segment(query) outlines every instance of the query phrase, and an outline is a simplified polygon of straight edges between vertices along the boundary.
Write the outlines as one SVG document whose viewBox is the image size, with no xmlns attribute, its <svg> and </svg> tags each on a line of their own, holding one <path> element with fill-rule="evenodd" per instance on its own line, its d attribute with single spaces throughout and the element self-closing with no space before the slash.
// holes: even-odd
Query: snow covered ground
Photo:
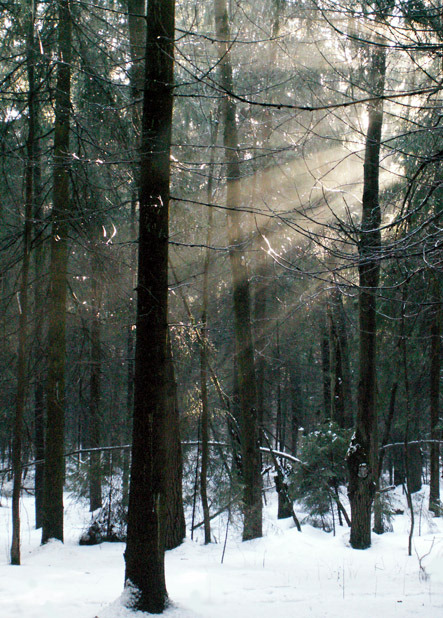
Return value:
<svg viewBox="0 0 443 618">
<path fill-rule="evenodd" d="M 394 517 L 394 533 L 373 537 L 373 546 L 364 552 L 349 548 L 349 534 L 346 528 L 337 528 L 336 537 L 304 524 L 302 534 L 293 527 L 290 520 L 276 521 L 276 504 L 272 500 L 265 512 L 265 538 L 241 544 L 238 530 L 231 525 L 223 565 L 221 561 L 225 527 L 222 520 L 213 528 L 221 543 L 203 546 L 200 539 L 188 540 L 176 550 L 167 553 L 166 562 L 167 587 L 173 605 L 166 613 L 167 618 L 303 618 L 308 617 L 349 618 L 404 617 L 408 616 L 432 618 L 443 616 L 443 522 L 428 517 L 424 507 L 426 500 L 416 494 L 417 515 L 412 557 L 407 556 L 408 513 Z M 33 529 L 33 498 L 24 496 L 22 510 L 22 567 L 8 565 L 11 525 L 10 500 L 3 497 L 0 511 L 0 618 L 132 618 L 136 615 L 123 609 L 120 598 L 124 576 L 123 544 L 104 544 L 92 547 L 78 546 L 78 539 L 89 517 L 86 506 L 65 495 L 66 534 L 65 543 L 52 542 L 40 547 L 40 532 Z"/>
</svg>

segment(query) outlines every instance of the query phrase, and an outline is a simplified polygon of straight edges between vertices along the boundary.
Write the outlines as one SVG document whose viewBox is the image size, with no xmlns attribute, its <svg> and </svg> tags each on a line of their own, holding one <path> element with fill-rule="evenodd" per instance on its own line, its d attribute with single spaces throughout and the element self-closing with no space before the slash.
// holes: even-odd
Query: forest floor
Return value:
<svg viewBox="0 0 443 618">
<path fill-rule="evenodd" d="M 289 520 L 277 521 L 275 496 L 270 496 L 265 511 L 265 537 L 242 544 L 238 525 L 230 525 L 224 556 L 221 564 L 225 535 L 225 521 L 221 518 L 214 524 L 213 533 L 219 542 L 204 547 L 200 536 L 192 541 L 188 538 L 180 547 L 166 554 L 166 577 L 171 606 L 164 615 L 170 618 L 296 618 L 316 617 L 340 618 L 347 617 L 372 618 L 382 615 L 390 618 L 411 616 L 431 618 L 443 616 L 443 521 L 428 516 L 426 509 L 426 488 L 415 495 L 416 519 L 411 557 L 407 552 L 410 521 L 401 491 L 397 490 L 395 500 L 405 513 L 394 516 L 394 531 L 380 536 L 373 535 L 373 545 L 369 550 L 357 551 L 349 547 L 349 530 L 337 526 L 335 535 L 305 524 L 300 534 Z M 66 535 L 64 544 L 55 541 L 40 547 L 40 532 L 33 529 L 33 498 L 25 495 L 22 505 L 22 567 L 8 565 L 11 527 L 10 498 L 3 496 L 0 509 L 0 617 L 5 618 L 132 618 L 136 615 L 124 609 L 121 602 L 124 572 L 123 543 L 104 543 L 97 546 L 78 546 L 78 540 L 90 517 L 86 505 L 66 493 L 65 500 Z"/>
</svg>

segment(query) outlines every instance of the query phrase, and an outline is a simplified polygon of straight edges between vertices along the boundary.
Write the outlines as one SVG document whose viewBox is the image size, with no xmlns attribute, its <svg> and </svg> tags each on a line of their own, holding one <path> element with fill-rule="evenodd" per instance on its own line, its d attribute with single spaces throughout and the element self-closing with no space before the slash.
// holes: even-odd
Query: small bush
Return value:
<svg viewBox="0 0 443 618">
<path fill-rule="evenodd" d="M 290 489 L 292 497 L 302 503 L 309 514 L 311 523 L 319 525 L 325 530 L 325 518 L 331 511 L 338 493 L 339 486 L 346 482 L 347 472 L 345 458 L 351 435 L 351 431 L 342 429 L 335 423 L 329 422 L 322 425 L 316 430 L 304 436 L 300 443 L 299 456 L 303 463 L 295 469 L 291 479 Z"/>
</svg>

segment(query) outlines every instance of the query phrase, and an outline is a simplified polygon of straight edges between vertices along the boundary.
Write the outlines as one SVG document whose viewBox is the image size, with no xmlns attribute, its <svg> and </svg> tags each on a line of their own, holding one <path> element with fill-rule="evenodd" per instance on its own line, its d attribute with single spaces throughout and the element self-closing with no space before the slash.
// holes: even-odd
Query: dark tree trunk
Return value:
<svg viewBox="0 0 443 618">
<path fill-rule="evenodd" d="M 241 412 L 242 456 L 242 477 L 244 485 L 243 504 L 243 540 L 250 540 L 262 536 L 261 461 L 259 447 L 259 439 L 256 386 L 251 320 L 249 274 L 242 247 L 245 239 L 241 224 L 242 218 L 238 209 L 241 205 L 239 154 L 235 103 L 227 94 L 223 97 L 224 141 L 227 177 L 227 204 L 229 208 L 227 218 L 228 237 L 230 248 L 230 259 L 233 283 L 234 319 L 239 391 Z M 226 0 L 214 0 L 216 37 L 218 38 L 220 79 L 222 88 L 227 92 L 232 91 L 233 84 L 230 54 L 230 31 Z"/>
<path fill-rule="evenodd" d="M 17 391 L 12 446 L 13 490 L 12 495 L 12 539 L 10 556 L 12 565 L 20 565 L 20 499 L 22 484 L 22 450 L 24 415 L 27 390 L 28 386 L 27 365 L 28 299 L 28 286 L 32 233 L 32 219 L 34 207 L 34 174 L 33 170 L 35 153 L 34 60 L 34 10 L 31 10 L 27 38 L 27 67 L 29 84 L 28 107 L 29 118 L 28 123 L 27 156 L 25 175 L 25 197 L 23 247 L 23 257 L 19 296 L 18 358 L 17 369 Z"/>
<path fill-rule="evenodd" d="M 134 355 L 135 351 L 134 332 L 133 324 L 135 320 L 134 303 L 132 297 L 128 304 L 129 318 L 128 318 L 126 347 L 127 359 L 127 381 L 126 404 L 126 417 L 123 425 L 121 437 L 124 443 L 130 442 L 132 431 L 132 420 L 134 400 L 134 386 L 135 370 Z M 136 249 L 135 245 L 136 229 L 136 209 L 135 198 L 132 199 L 131 209 L 130 242 L 135 242 L 131 250 L 131 268 L 132 284 L 131 294 L 135 294 L 136 280 L 136 274 L 135 267 L 132 266 L 136 261 Z M 130 456 L 129 450 L 125 450 L 122 455 L 122 502 L 124 507 L 128 508 L 129 492 L 129 478 Z"/>
<path fill-rule="evenodd" d="M 336 283 L 331 295 L 331 311 L 335 325 L 336 347 L 340 356 L 340 376 L 342 404 L 343 426 L 348 428 L 353 426 L 353 403 L 351 377 L 348 344 L 346 317 L 345 310 L 343 305 L 342 294 Z"/>
<path fill-rule="evenodd" d="M 207 354 L 207 347 L 208 343 L 207 336 L 207 269 L 210 264 L 205 264 L 203 292 L 203 307 L 201 320 L 202 324 L 200 352 L 200 370 L 201 392 L 201 433 L 202 453 L 201 462 L 200 485 L 204 525 L 204 530 L 205 544 L 211 543 L 210 515 L 207 491 L 207 479 L 209 456 L 209 408 L 207 382 L 208 377 Z"/>
<path fill-rule="evenodd" d="M 441 435 L 441 431 L 438 427 L 439 419 L 439 406 L 440 384 L 441 362 L 441 303 L 439 282 L 435 278 L 434 285 L 434 291 L 433 298 L 435 305 L 431 326 L 430 367 L 430 417 L 431 439 L 436 441 L 440 439 Z M 435 516 L 441 516 L 440 489 L 440 445 L 436 442 L 432 442 L 430 449 L 430 487 L 429 510 L 433 512 Z"/>
<path fill-rule="evenodd" d="M 202 444 L 201 463 L 200 484 L 203 515 L 205 544 L 211 543 L 210 515 L 207 491 L 207 477 L 209 458 L 209 412 L 208 389 L 208 335 L 207 320 L 209 285 L 209 273 L 211 262 L 211 253 L 210 246 L 212 237 L 213 217 L 213 209 L 209 208 L 208 224 L 206 243 L 207 247 L 204 264 L 203 275 L 202 307 L 201 322 L 200 363 L 201 398 L 202 409 L 201 414 L 201 438 Z M 218 113 L 215 123 L 211 123 L 211 150 L 207 191 L 207 202 L 211 203 L 213 195 L 214 153 L 218 131 L 219 120 Z"/>
<path fill-rule="evenodd" d="M 91 258 L 92 263 L 91 316 L 90 341 L 90 364 L 89 441 L 90 448 L 100 448 L 100 434 L 101 422 L 100 413 L 101 383 L 101 326 L 100 319 L 102 296 L 102 289 L 99 258 L 97 254 L 99 237 L 98 228 L 95 232 L 95 242 L 92 247 L 93 254 Z M 90 455 L 89 482 L 90 511 L 92 512 L 102 507 L 101 460 L 101 455 L 99 451 L 92 451 Z"/>
<path fill-rule="evenodd" d="M 298 447 L 299 428 L 302 425 L 303 413 L 302 401 L 303 402 L 301 387 L 300 368 L 297 360 L 292 366 L 289 376 L 290 383 L 289 388 L 290 388 L 291 424 L 291 451 L 292 455 L 296 456 Z"/>
<path fill-rule="evenodd" d="M 53 179 L 53 199 L 49 288 L 48 370 L 46 405 L 47 405 L 47 423 L 45 455 L 44 506 L 42 533 L 43 544 L 52 538 L 63 541 L 63 500 L 64 466 L 65 351 L 67 271 L 68 254 L 69 186 L 69 132 L 70 110 L 71 52 L 72 25 L 70 0 L 59 0 L 58 35 L 58 57 L 55 110 L 54 164 Z"/>
<path fill-rule="evenodd" d="M 146 44 L 146 61 L 141 147 L 139 240 L 137 314 L 132 458 L 127 531 L 125 586 L 129 592 L 127 606 L 133 609 L 154 613 L 163 613 L 168 601 L 164 569 L 164 548 L 160 517 L 165 490 L 167 383 L 167 361 L 168 253 L 170 154 L 173 95 L 174 0 L 151 0 L 148 4 Z"/>
<path fill-rule="evenodd" d="M 257 390 L 257 410 L 259 427 L 263 427 L 264 422 L 265 392 L 265 371 L 266 367 L 265 354 L 265 349 L 267 341 L 266 334 L 266 326 L 267 286 L 266 282 L 267 262 L 267 252 L 262 237 L 258 236 L 256 244 L 257 254 L 255 266 L 254 307 L 254 313 L 255 355 L 256 370 Z"/>
<path fill-rule="evenodd" d="M 43 280 L 43 276 L 45 269 L 45 246 L 42 240 L 44 225 L 42 207 L 41 151 L 38 139 L 39 129 L 38 119 L 39 115 L 38 106 L 38 101 L 35 101 L 35 129 L 36 139 L 34 149 L 34 164 L 33 168 L 34 178 L 34 229 L 33 240 L 34 284 L 33 315 L 34 319 L 33 338 L 34 388 L 34 439 L 35 457 L 37 461 L 44 460 L 45 452 L 45 443 L 44 430 L 45 420 L 44 379 L 46 358 L 44 353 L 46 286 Z M 42 528 L 43 510 L 44 472 L 44 461 L 35 465 L 34 487 L 35 491 L 35 519 L 36 529 Z"/>
<path fill-rule="evenodd" d="M 173 549 L 181 544 L 186 535 L 186 529 L 182 493 L 182 453 L 180 435 L 180 425 L 177 392 L 171 343 L 168 337 L 167 360 L 167 395 L 166 408 L 167 412 L 166 425 L 168 429 L 166 436 L 166 461 L 165 480 L 166 484 L 163 516 L 164 520 L 164 546 L 166 550 Z"/>
<path fill-rule="evenodd" d="M 421 449 L 419 444 L 408 444 L 407 447 L 408 469 L 408 487 L 411 494 L 421 490 L 422 486 L 422 480 L 423 458 Z"/>
<path fill-rule="evenodd" d="M 42 462 L 35 465 L 35 477 L 34 481 L 35 495 L 35 525 L 36 529 L 42 528 L 43 510 L 44 474 L 44 465 L 43 461 L 45 452 L 44 441 L 44 388 L 39 375 L 37 378 L 37 382 L 35 386 L 34 397 L 34 432 L 35 454 L 36 460 Z"/>
<path fill-rule="evenodd" d="M 135 153 L 139 151 L 141 130 L 143 89 L 145 66 L 146 32 L 145 20 L 146 8 L 146 0 L 127 0 L 128 8 L 128 24 L 131 64 L 129 75 L 132 94 L 132 113 L 133 145 Z M 129 442 L 132 431 L 132 419 L 134 399 L 134 335 L 133 324 L 135 320 L 135 305 L 132 294 L 128 304 L 129 317 L 127 331 L 127 394 L 126 401 L 127 409 L 126 420 L 122 433 L 123 442 Z M 130 216 L 129 239 L 131 246 L 130 256 L 132 287 L 135 293 L 136 281 L 136 262 L 137 258 L 136 247 L 136 188 L 132 195 Z M 127 508 L 129 497 L 129 478 L 130 452 L 125 450 L 123 454 L 122 504 Z M 138 166 L 134 165 L 134 177 L 138 177 Z M 133 161 L 137 160 L 135 155 Z"/>
<path fill-rule="evenodd" d="M 332 369 L 331 373 L 333 377 L 332 398 L 332 418 L 342 429 L 345 425 L 345 420 L 344 401 L 342 351 L 338 337 L 337 328 L 331 311 L 330 316 L 330 340 L 332 344 L 331 354 L 332 362 Z"/>
<path fill-rule="evenodd" d="M 349 494 L 352 521 L 350 541 L 352 548 L 363 549 L 371 546 L 371 508 L 375 491 L 378 471 L 376 389 L 376 342 L 377 338 L 376 315 L 376 300 L 380 266 L 379 262 L 381 237 L 380 229 L 381 217 L 379 202 L 379 161 L 383 114 L 383 102 L 377 99 L 370 107 L 366 140 L 364 167 L 364 180 L 361 229 L 359 247 L 359 378 L 357 415 L 355 431 L 348 453 L 349 483 Z M 374 95 L 383 94 L 386 68 L 385 51 L 383 47 L 374 47 L 372 51 L 372 64 L 370 71 Z"/>
<path fill-rule="evenodd" d="M 132 94 L 132 115 L 133 129 L 135 137 L 135 143 L 139 142 L 141 133 L 143 88 L 145 68 L 146 28 L 145 24 L 146 4 L 146 0 L 127 0 L 128 8 L 128 22 L 131 62 L 130 79 Z"/>
<path fill-rule="evenodd" d="M 282 374 L 283 370 L 281 361 L 280 350 L 280 332 L 279 321 L 277 320 L 275 331 L 276 335 L 276 347 L 275 356 L 277 365 L 275 371 L 277 377 L 273 379 L 276 383 L 276 411 L 275 434 L 275 446 L 276 450 L 284 450 L 285 442 L 285 420 L 283 411 L 282 390 Z"/>
<path fill-rule="evenodd" d="M 322 325 L 321 338 L 321 351 L 322 365 L 323 387 L 323 395 L 324 417 L 325 420 L 331 420 L 332 416 L 331 387 L 330 353 L 330 341 L 329 330 L 327 326 L 326 315 Z"/>
<path fill-rule="evenodd" d="M 332 397 L 331 401 L 332 405 L 332 419 L 342 428 L 347 428 L 352 426 L 351 396 L 349 362 L 348 358 L 346 328 L 344 318 L 344 310 L 340 291 L 336 283 L 329 296 L 329 304 L 328 308 L 330 329 L 331 357 Z"/>
<path fill-rule="evenodd" d="M 277 402 L 276 425 L 276 437 L 275 446 L 276 450 L 285 451 L 285 421 L 283 413 L 282 396 L 282 371 L 280 353 L 280 340 L 279 323 L 277 320 L 276 331 L 276 345 L 277 373 Z M 284 463 L 280 460 L 280 465 L 277 469 L 275 478 L 276 484 L 276 488 L 278 495 L 278 510 L 277 515 L 278 519 L 283 519 L 292 516 L 292 504 L 288 499 L 287 489 L 285 485 L 286 481 L 284 474 Z"/>
<path fill-rule="evenodd" d="M 141 129 L 143 85 L 144 81 L 146 37 L 145 17 L 146 11 L 145 0 L 127 0 L 128 12 L 128 30 L 130 47 L 131 67 L 129 73 L 132 95 L 132 127 L 133 131 L 132 140 L 134 152 L 134 161 L 138 160 L 135 153 L 139 151 Z M 132 293 L 128 303 L 127 348 L 127 382 L 126 405 L 126 418 L 123 426 L 121 439 L 125 443 L 130 442 L 132 431 L 132 419 L 134 400 L 134 354 L 135 342 L 133 325 L 135 321 L 135 305 Z M 132 283 L 132 288 L 135 292 L 136 282 L 136 270 L 135 265 L 137 257 L 136 248 L 136 221 L 137 191 L 135 188 L 132 193 L 129 232 L 129 240 L 131 244 L 130 257 L 130 267 Z M 127 509 L 129 498 L 129 482 L 130 452 L 126 449 L 122 455 L 122 504 Z M 138 166 L 134 164 L 134 178 L 138 176 Z"/>
<path fill-rule="evenodd" d="M 405 460 L 404 451 L 404 447 L 396 446 L 391 449 L 391 454 L 393 462 L 394 468 L 394 477 L 393 481 L 395 486 L 403 485 L 406 480 Z M 400 439 L 399 435 L 398 437 L 399 441 Z"/>
<path fill-rule="evenodd" d="M 373 531 L 377 534 L 382 534 L 386 531 L 384 522 L 381 497 L 380 493 L 381 485 L 381 480 L 383 469 L 383 464 L 385 456 L 385 449 L 381 448 L 380 453 L 379 451 L 378 465 L 376 494 L 374 504 L 374 526 Z M 388 413 L 382 443 L 383 448 L 388 443 L 395 411 L 396 396 L 398 387 L 398 379 L 395 377 L 391 390 Z"/>
<path fill-rule="evenodd" d="M 343 428 L 353 427 L 353 409 L 351 379 L 349 359 L 347 329 L 345 309 L 343 305 L 342 294 L 336 276 L 337 262 L 334 256 L 330 255 L 328 259 L 328 266 L 331 273 L 332 287 L 328 295 L 327 306 L 327 311 L 329 323 L 330 351 L 331 397 L 332 418 Z"/>
</svg>

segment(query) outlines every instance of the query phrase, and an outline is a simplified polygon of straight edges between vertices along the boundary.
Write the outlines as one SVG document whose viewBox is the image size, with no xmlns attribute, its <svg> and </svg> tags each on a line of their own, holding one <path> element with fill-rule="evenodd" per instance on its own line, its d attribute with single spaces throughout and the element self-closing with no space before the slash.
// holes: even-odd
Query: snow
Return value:
<svg viewBox="0 0 443 618">
<path fill-rule="evenodd" d="M 234 524 L 230 526 L 224 560 L 221 564 L 226 521 L 221 518 L 214 523 L 214 533 L 219 542 L 204 547 L 201 536 L 186 540 L 182 546 L 166 554 L 166 578 L 172 606 L 163 614 L 168 618 L 285 618 L 289 616 L 341 618 L 345 616 L 372 618 L 382 614 L 390 617 L 428 617 L 443 615 L 443 522 L 427 516 L 425 491 L 415 496 L 417 514 L 412 557 L 407 555 L 409 520 L 408 512 L 394 517 L 394 532 L 374 537 L 372 548 L 362 551 L 350 549 L 348 529 L 337 527 L 336 536 L 304 524 L 301 534 L 294 528 L 291 520 L 277 521 L 275 499 L 269 500 L 265 512 L 265 538 L 241 543 L 240 532 Z M 10 499 L 3 496 L 0 511 L 0 614 L 2 618 L 133 618 L 144 615 L 128 611 L 121 605 L 124 573 L 123 544 L 104 543 L 98 546 L 78 546 L 78 539 L 90 517 L 86 505 L 65 494 L 66 543 L 54 542 L 40 547 L 40 532 L 33 529 L 33 497 L 24 495 L 22 506 L 22 566 L 9 566 L 9 550 L 11 526 Z M 397 500 L 403 504 L 403 498 L 398 491 Z"/>
</svg>

